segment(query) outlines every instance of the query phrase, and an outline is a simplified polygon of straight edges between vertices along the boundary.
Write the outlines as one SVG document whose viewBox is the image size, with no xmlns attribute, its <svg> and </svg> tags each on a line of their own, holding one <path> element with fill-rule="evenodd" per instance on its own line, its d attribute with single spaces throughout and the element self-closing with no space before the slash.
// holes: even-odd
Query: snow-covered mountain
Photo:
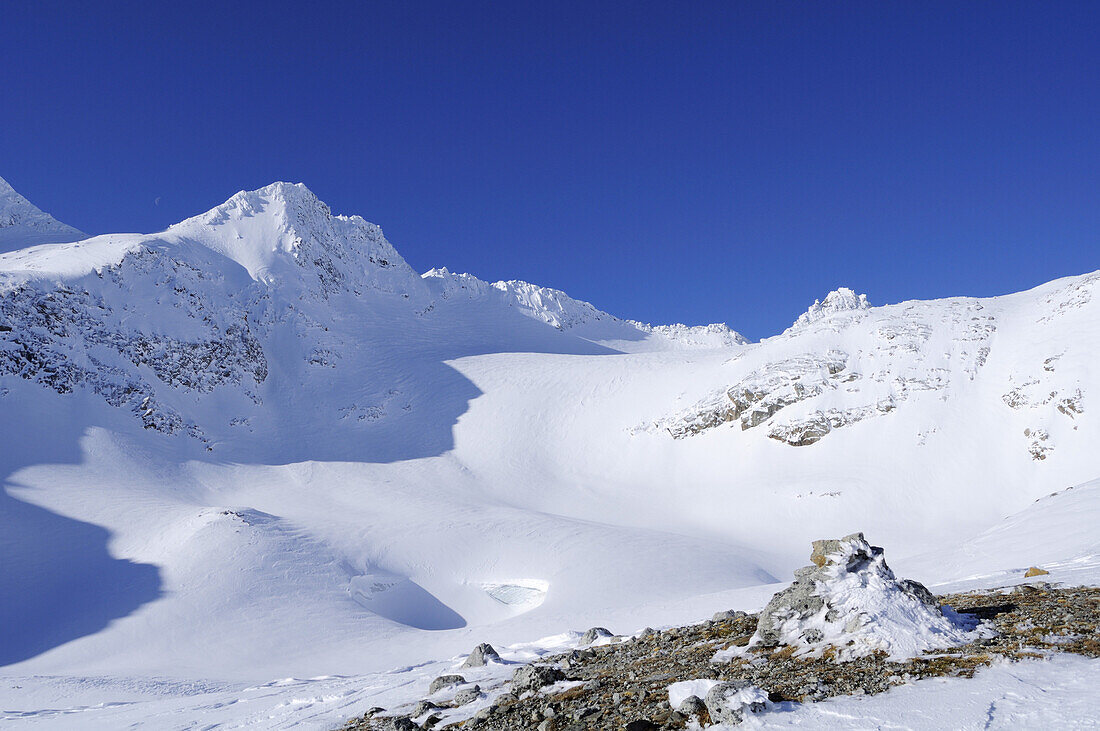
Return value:
<svg viewBox="0 0 1100 731">
<path fill-rule="evenodd" d="M 85 238 L 85 234 L 75 228 L 61 222 L 39 209 L 12 188 L 4 179 L 0 177 L 0 253 L 38 244 L 74 241 Z"/>
<path fill-rule="evenodd" d="M 439 301 L 492 300 L 515 308 L 521 313 L 574 335 L 615 347 L 623 352 L 686 347 L 712 348 L 746 344 L 747 340 L 724 323 L 696 326 L 679 324 L 655 326 L 633 320 L 624 320 L 599 310 L 590 303 L 574 299 L 561 291 L 516 280 L 495 282 L 491 284 L 466 273 L 456 274 L 444 267 L 432 269 L 423 275 Z"/>
<path fill-rule="evenodd" d="M 1094 399 L 1100 391 L 1100 273 L 1071 277 L 1011 296 L 909 302 L 877 307 L 845 288 L 828 295 L 781 335 L 751 344 L 725 326 L 651 326 L 615 317 L 559 291 L 521 282 L 488 282 L 441 268 L 415 273 L 373 223 L 334 214 L 304 186 L 276 182 L 155 234 L 115 234 L 0 253 L 0 586 L 11 587 L 0 606 L 0 707 L 38 709 L 134 701 L 138 718 L 149 703 L 212 694 L 224 699 L 184 715 L 219 723 L 236 717 L 249 690 L 268 686 L 282 725 L 330 726 L 350 708 L 328 691 L 297 706 L 298 685 L 263 686 L 275 678 L 364 674 L 452 656 L 486 640 L 503 646 L 599 623 L 626 629 L 688 619 L 772 594 L 772 583 L 801 564 L 808 540 L 860 532 L 918 566 L 926 583 L 964 578 L 943 567 L 999 576 L 1019 563 L 985 547 L 980 561 L 944 562 L 926 557 L 989 530 L 1039 497 L 1100 476 Z M 1078 515 L 1095 489 L 1055 503 Z M 91 725 L 120 726 L 115 711 L 81 716 Z M 1065 556 L 1091 556 L 1079 530 Z M 405 681 L 369 676 L 388 694 Z"/>
<path fill-rule="evenodd" d="M 386 350 L 446 350 L 444 329 L 462 321 L 468 345 L 444 354 L 454 356 L 506 347 L 544 349 L 543 339 L 555 342 L 554 351 L 610 352 L 598 343 L 636 350 L 740 344 L 746 341 L 723 325 L 657 327 L 621 320 L 557 291 L 519 282 L 488 284 L 469 275 L 454 275 L 441 268 L 419 277 L 385 238 L 380 228 L 357 217 L 336 216 L 303 185 L 277 183 L 260 190 L 236 194 L 224 204 L 154 235 L 107 235 L 69 244 L 40 246 L 0 255 L 0 327 L 8 329 L 0 355 L 0 373 L 18 376 L 62 394 L 80 390 L 134 415 L 144 428 L 168 434 L 185 433 L 213 450 L 219 442 L 297 442 L 298 395 L 310 394 L 301 408 L 330 414 L 326 429 L 376 421 L 395 408 L 411 412 L 416 384 L 398 387 L 412 353 L 383 355 Z M 543 324 L 570 335 L 557 339 Z"/>
</svg>

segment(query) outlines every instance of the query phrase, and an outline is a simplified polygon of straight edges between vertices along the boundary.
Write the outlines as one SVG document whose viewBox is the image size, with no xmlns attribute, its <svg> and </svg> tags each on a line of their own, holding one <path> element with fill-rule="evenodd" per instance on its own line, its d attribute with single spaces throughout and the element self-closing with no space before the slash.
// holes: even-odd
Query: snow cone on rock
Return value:
<svg viewBox="0 0 1100 731">
<path fill-rule="evenodd" d="M 870 545 L 860 532 L 839 539 L 814 541 L 811 556 L 812 565 L 796 570 L 794 584 L 773 596 L 760 615 L 750 646 L 765 648 L 788 646 L 796 648 L 796 653 L 817 656 L 832 648 L 838 661 L 843 661 L 878 652 L 887 652 L 892 659 L 911 657 L 927 650 L 947 647 L 971 641 L 983 633 L 974 617 L 956 614 L 950 607 L 940 607 L 930 592 L 920 582 L 897 579 L 884 560 L 882 548 Z"/>
</svg>

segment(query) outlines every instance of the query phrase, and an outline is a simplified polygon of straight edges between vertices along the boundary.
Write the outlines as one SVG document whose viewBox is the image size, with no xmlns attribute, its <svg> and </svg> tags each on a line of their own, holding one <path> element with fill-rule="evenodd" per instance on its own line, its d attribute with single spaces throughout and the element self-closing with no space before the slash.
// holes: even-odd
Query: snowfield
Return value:
<svg viewBox="0 0 1100 731">
<path fill-rule="evenodd" d="M 829 294 L 783 334 L 752 344 L 726 326 L 653 326 L 609 315 L 560 291 L 520 282 L 488 282 L 441 268 L 416 274 L 373 223 L 333 214 L 303 186 L 276 182 L 153 235 L 117 234 L 43 245 L 29 231 L 0 243 L 0 537 L 0 719 L 10 728 L 331 728 L 368 708 L 413 702 L 479 642 L 490 642 L 512 663 L 578 644 L 579 631 L 598 624 L 622 633 L 698 620 L 722 609 L 758 610 L 804 560 L 809 541 L 860 532 L 887 549 L 898 575 L 920 580 L 935 592 L 1016 583 L 1030 564 L 1051 570 L 1051 581 L 1100 582 L 1100 464 L 1096 399 L 1100 391 L 1100 271 L 1002 297 L 918 301 L 875 307 L 849 289 Z M 1068 657 L 988 669 L 972 680 L 929 681 L 871 698 L 836 699 L 750 719 L 767 727 L 1085 727 L 1100 716 L 1097 661 Z M 483 669 L 507 677 L 512 666 Z"/>
</svg>

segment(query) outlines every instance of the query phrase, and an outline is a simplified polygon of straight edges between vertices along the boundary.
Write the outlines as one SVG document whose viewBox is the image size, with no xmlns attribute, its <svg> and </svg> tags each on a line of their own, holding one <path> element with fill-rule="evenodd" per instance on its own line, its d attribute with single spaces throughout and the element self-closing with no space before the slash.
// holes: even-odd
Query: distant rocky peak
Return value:
<svg viewBox="0 0 1100 731">
<path fill-rule="evenodd" d="M 870 305 L 865 294 L 858 294 L 850 288 L 842 287 L 829 293 L 824 300 L 816 300 L 796 321 L 791 329 L 800 328 L 837 313 L 870 309 Z"/>
</svg>

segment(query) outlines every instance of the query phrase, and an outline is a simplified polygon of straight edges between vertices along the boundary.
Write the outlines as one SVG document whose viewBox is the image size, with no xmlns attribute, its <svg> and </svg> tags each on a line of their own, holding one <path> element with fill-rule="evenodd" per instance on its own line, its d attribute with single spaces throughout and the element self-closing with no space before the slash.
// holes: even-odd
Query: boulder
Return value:
<svg viewBox="0 0 1100 731">
<path fill-rule="evenodd" d="M 744 618 L 748 616 L 747 612 L 736 610 L 724 610 L 714 614 L 711 621 L 719 622 L 720 621 L 732 621 Z"/>
<path fill-rule="evenodd" d="M 713 723 L 736 725 L 743 721 L 746 713 L 755 713 L 765 710 L 767 701 L 767 692 L 745 681 L 736 680 L 717 684 L 708 691 L 704 703 Z"/>
<path fill-rule="evenodd" d="M 495 649 L 489 643 L 481 643 L 470 654 L 462 666 L 466 668 L 479 667 L 485 666 L 488 662 L 500 662 L 501 658 Z"/>
<path fill-rule="evenodd" d="M 526 691 L 535 691 L 543 687 L 565 679 L 564 673 L 557 668 L 543 665 L 524 665 L 515 671 L 511 681 L 513 694 L 521 694 Z"/>
<path fill-rule="evenodd" d="M 705 702 L 696 695 L 691 695 L 681 701 L 677 708 L 677 712 L 687 717 L 700 716 L 707 708 Z"/>
<path fill-rule="evenodd" d="M 608 629 L 601 627 L 593 627 L 584 633 L 581 639 L 581 645 L 590 645 L 598 640 L 598 639 L 606 637 L 612 637 L 613 635 Z"/>
<path fill-rule="evenodd" d="M 465 705 L 477 700 L 481 697 L 481 691 L 480 686 L 475 685 L 471 687 L 461 690 L 455 694 L 453 701 L 454 705 L 457 706 Z"/>
<path fill-rule="evenodd" d="M 507 706 L 508 705 L 516 702 L 519 698 L 513 693 L 509 692 L 500 695 L 493 699 L 491 703 L 491 707 Z"/>
<path fill-rule="evenodd" d="M 440 707 L 436 704 L 427 700 L 421 700 L 416 705 L 411 714 L 412 717 L 418 717 Z"/>
<path fill-rule="evenodd" d="M 429 694 L 433 694 L 447 687 L 463 684 L 467 681 L 460 675 L 443 675 L 434 679 L 429 686 Z"/>
</svg>

